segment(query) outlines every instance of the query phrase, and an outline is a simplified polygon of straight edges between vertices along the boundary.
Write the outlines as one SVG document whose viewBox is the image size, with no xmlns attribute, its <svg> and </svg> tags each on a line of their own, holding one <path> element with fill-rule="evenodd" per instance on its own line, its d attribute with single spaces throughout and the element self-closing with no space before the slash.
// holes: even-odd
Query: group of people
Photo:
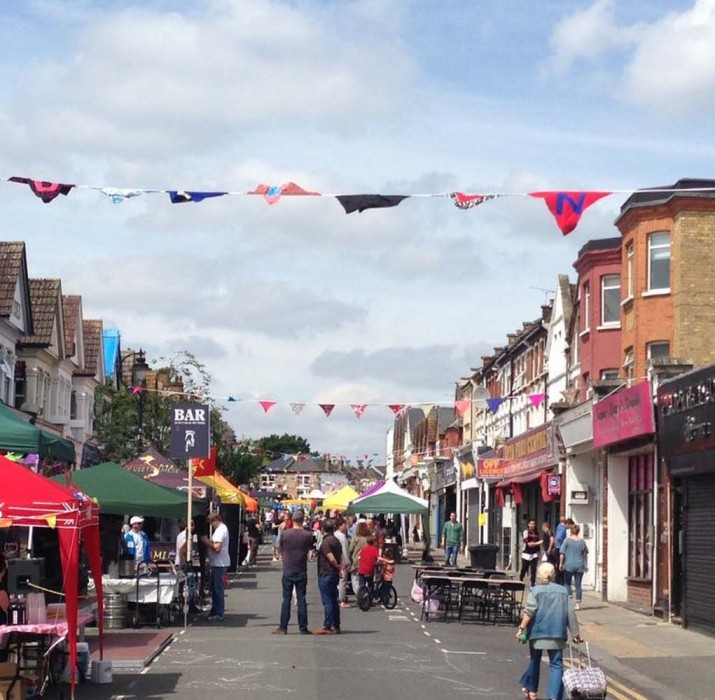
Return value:
<svg viewBox="0 0 715 700">
<path fill-rule="evenodd" d="M 369 523 L 363 515 L 355 519 L 342 517 L 318 517 L 314 519 L 318 526 L 307 522 L 303 510 L 297 510 L 280 522 L 274 543 L 274 560 L 281 559 L 283 568 L 282 583 L 282 600 L 279 625 L 272 634 L 285 635 L 290 621 L 292 600 L 295 595 L 297 607 L 298 627 L 301 634 L 317 634 L 322 635 L 341 634 L 341 608 L 350 607 L 347 601 L 347 578 L 356 594 L 361 587 L 372 587 L 377 566 L 383 566 L 383 577 L 391 577 L 395 562 L 381 554 L 387 528 L 382 518 L 374 518 Z M 309 630 L 306 596 L 308 576 L 307 570 L 309 557 L 314 550 L 317 563 L 317 580 L 324 612 L 323 625 L 313 631 Z"/>
<path fill-rule="evenodd" d="M 543 523 L 539 533 L 536 520 L 530 520 L 522 536 L 524 544 L 520 580 L 530 573 L 531 584 L 521 623 L 516 633 L 518 641 L 528 641 L 530 654 L 527 668 L 520 678 L 520 682 L 525 700 L 536 700 L 539 683 L 542 653 L 546 651 L 549 656 L 549 678 L 546 697 L 550 700 L 561 700 L 563 693 L 563 652 L 570 632 L 573 642 L 581 642 L 576 610 L 580 610 L 582 599 L 582 578 L 587 569 L 588 549 L 578 526 L 571 518 L 561 517 L 556 530 L 552 531 L 548 522 Z M 572 582 L 575 587 L 575 605 L 573 601 Z"/>
<path fill-rule="evenodd" d="M 576 603 L 575 608 L 579 611 L 582 601 L 582 578 L 587 569 L 588 548 L 581 534 L 580 526 L 571 519 L 562 516 L 556 530 L 552 531 L 548 522 L 544 522 L 539 533 L 535 519 L 530 520 L 522 535 L 524 546 L 521 557 L 522 561 L 519 579 L 523 581 L 528 572 L 532 588 L 536 583 L 538 563 L 550 563 L 554 568 L 556 582 L 564 585 L 571 595 L 572 583 L 575 588 Z"/>
</svg>

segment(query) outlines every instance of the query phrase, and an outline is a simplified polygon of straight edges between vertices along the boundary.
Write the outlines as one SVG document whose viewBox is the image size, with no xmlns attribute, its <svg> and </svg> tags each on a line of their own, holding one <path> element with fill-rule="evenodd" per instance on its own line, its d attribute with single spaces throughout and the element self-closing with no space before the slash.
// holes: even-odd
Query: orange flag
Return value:
<svg viewBox="0 0 715 700">
<path fill-rule="evenodd" d="M 216 473 L 217 450 L 215 446 L 210 447 L 210 457 L 206 458 L 198 458 L 190 460 L 192 463 L 193 477 L 205 477 L 212 476 Z"/>
</svg>

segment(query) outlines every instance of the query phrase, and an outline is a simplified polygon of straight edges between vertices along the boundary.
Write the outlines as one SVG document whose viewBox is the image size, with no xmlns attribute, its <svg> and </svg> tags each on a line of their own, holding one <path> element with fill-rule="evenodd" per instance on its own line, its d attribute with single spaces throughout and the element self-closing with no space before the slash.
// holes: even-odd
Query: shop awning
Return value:
<svg viewBox="0 0 715 700">
<path fill-rule="evenodd" d="M 521 486 L 538 482 L 541 493 L 542 499 L 546 504 L 558 499 L 560 495 L 560 477 L 551 470 L 542 470 L 542 471 L 526 475 L 507 478 L 496 483 L 497 505 L 503 508 L 503 499 L 505 493 L 511 492 L 516 504 L 521 504 L 522 500 Z M 552 478 L 556 479 L 558 488 L 555 492 L 549 483 Z"/>
<path fill-rule="evenodd" d="M 45 431 L 30 423 L 4 404 L 0 403 L 0 449 L 9 452 L 27 453 L 37 454 L 43 459 L 49 457 L 62 462 L 75 463 L 76 459 L 74 446 L 72 442 Z"/>
<path fill-rule="evenodd" d="M 243 493 L 228 480 L 228 479 L 218 472 L 215 472 L 213 475 L 196 477 L 196 480 L 214 489 L 223 504 L 245 505 L 245 499 Z"/>
<path fill-rule="evenodd" d="M 69 473 L 72 484 L 97 501 L 100 513 L 123 515 L 127 514 L 160 517 L 185 518 L 187 510 L 187 496 L 179 491 L 161 486 L 130 472 L 116 463 L 108 462 L 102 464 Z M 53 478 L 57 483 L 66 484 L 66 476 L 58 476 Z M 203 505 L 196 502 L 194 508 L 203 510 Z"/>
</svg>

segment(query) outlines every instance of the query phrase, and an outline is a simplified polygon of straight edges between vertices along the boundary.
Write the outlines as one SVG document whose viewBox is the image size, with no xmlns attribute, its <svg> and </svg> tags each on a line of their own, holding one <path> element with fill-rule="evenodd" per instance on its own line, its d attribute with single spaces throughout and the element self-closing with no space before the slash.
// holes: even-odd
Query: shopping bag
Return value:
<svg viewBox="0 0 715 700">
<path fill-rule="evenodd" d="M 415 603 L 420 604 L 423 602 L 424 595 L 422 587 L 415 581 L 412 586 L 410 593 L 411 600 Z"/>
<path fill-rule="evenodd" d="M 594 666 L 591 660 L 589 646 L 585 643 L 586 659 L 583 659 L 583 655 L 579 652 L 574 661 L 573 648 L 569 643 L 569 651 L 571 667 L 563 673 L 564 697 L 582 700 L 601 700 L 606 698 L 607 692 L 607 678 L 602 669 Z"/>
</svg>

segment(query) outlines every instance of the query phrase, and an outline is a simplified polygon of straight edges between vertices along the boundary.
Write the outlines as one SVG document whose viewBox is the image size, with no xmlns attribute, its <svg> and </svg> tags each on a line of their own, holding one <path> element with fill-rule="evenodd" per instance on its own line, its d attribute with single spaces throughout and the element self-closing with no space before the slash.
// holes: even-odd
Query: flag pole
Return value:
<svg viewBox="0 0 715 700">
<path fill-rule="evenodd" d="M 184 628 L 188 627 L 188 611 L 189 607 L 188 594 L 188 578 L 193 566 L 193 533 L 191 527 L 192 518 L 193 476 L 193 468 L 192 461 L 189 457 L 187 460 L 188 474 L 187 518 L 186 525 L 186 543 L 187 545 L 185 567 L 186 571 L 186 579 L 184 587 L 185 592 L 184 623 Z"/>
</svg>

